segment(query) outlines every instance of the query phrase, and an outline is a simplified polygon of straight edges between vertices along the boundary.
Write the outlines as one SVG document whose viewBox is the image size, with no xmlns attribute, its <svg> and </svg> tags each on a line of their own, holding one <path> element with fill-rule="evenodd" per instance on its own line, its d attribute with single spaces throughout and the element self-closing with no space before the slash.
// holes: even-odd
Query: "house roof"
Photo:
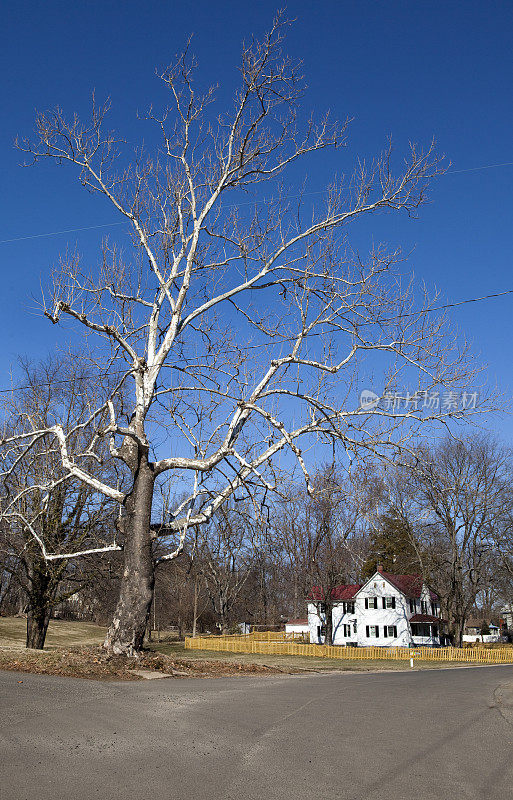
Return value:
<svg viewBox="0 0 513 800">
<path fill-rule="evenodd" d="M 486 619 L 475 617 L 470 617 L 467 621 L 465 627 L 468 628 L 476 628 L 481 629 L 482 625 L 487 625 L 491 629 L 495 629 L 499 627 Z"/>
<path fill-rule="evenodd" d="M 469 617 L 466 622 L 466 623 L 465 627 L 470 628 L 479 628 L 479 630 L 484 623 L 486 624 L 486 621 L 482 618 L 473 617 Z"/>
<path fill-rule="evenodd" d="M 423 614 L 415 614 L 410 618 L 409 623 L 434 623 L 438 624 L 443 621 L 437 617 L 431 615 Z"/>
<path fill-rule="evenodd" d="M 308 619 L 291 619 L 287 620 L 286 624 L 304 625 L 308 625 Z"/>
<path fill-rule="evenodd" d="M 424 582 L 421 575 L 397 575 L 385 572 L 380 567 L 377 572 L 365 583 L 368 583 L 378 575 L 383 577 L 408 598 L 420 598 Z M 331 594 L 333 600 L 338 601 L 345 601 L 353 599 L 359 591 L 365 584 L 353 584 L 349 585 L 340 585 L 332 589 Z M 318 587 L 313 587 L 307 599 L 311 601 L 322 601 L 324 596 L 322 590 Z M 438 600 L 438 595 L 429 589 L 430 598 L 435 601 Z"/>
<path fill-rule="evenodd" d="M 331 589 L 331 596 L 334 601 L 341 601 L 350 600 L 354 598 L 356 594 L 362 586 L 361 584 L 352 584 L 350 585 L 340 585 Z M 323 600 L 324 594 L 322 590 L 318 587 L 313 587 L 307 599 L 319 602 Z"/>
<path fill-rule="evenodd" d="M 394 574 L 382 571 L 383 572 L 378 573 L 382 575 L 408 598 L 420 598 L 424 582 L 421 575 L 394 575 Z M 438 598 L 437 594 L 430 589 L 429 590 L 431 600 L 437 600 Z"/>
<path fill-rule="evenodd" d="M 349 585 L 343 585 L 339 586 L 332 590 L 332 594 L 333 598 L 340 601 L 353 599 L 362 586 L 361 584 L 353 584 Z"/>
</svg>

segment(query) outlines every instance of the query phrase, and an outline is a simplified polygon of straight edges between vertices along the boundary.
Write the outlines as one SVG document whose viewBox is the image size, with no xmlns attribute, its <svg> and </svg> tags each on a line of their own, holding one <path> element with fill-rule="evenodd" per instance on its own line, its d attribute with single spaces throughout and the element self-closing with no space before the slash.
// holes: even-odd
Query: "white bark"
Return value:
<svg viewBox="0 0 513 800">
<path fill-rule="evenodd" d="M 37 117 L 37 140 L 18 145 L 34 158 L 68 162 L 77 168 L 83 184 L 106 200 L 131 225 L 134 256 L 130 264 L 106 244 L 99 274 L 84 272 L 76 258 L 68 259 L 58 273 L 44 313 L 56 324 L 65 316 L 100 339 L 107 370 L 120 372 L 120 382 L 90 414 L 97 431 L 87 452 L 69 453 L 70 428 L 57 424 L 45 429 L 32 429 L 29 419 L 20 435 L 4 440 L 4 447 L 22 446 L 19 458 L 26 458 L 34 441 L 56 441 L 67 474 L 122 505 L 127 495 L 89 471 L 86 463 L 105 436 L 112 456 L 129 465 L 136 449 L 153 453 L 149 465 L 157 477 L 173 474 L 182 486 L 191 480 L 187 509 L 178 501 L 165 528 L 179 533 L 178 545 L 168 559 L 180 554 L 189 528 L 208 521 L 239 488 L 252 497 L 256 484 L 264 493 L 278 487 L 273 457 L 287 449 L 311 487 L 304 443 L 315 440 L 355 454 L 383 454 L 405 445 L 421 425 L 449 420 L 452 414 L 367 412 L 351 397 L 355 371 L 366 353 L 388 357 L 383 392 L 405 374 L 426 388 L 465 385 L 473 371 L 442 319 L 432 316 L 428 299 L 417 308 L 410 288 L 402 289 L 392 270 L 398 254 L 372 250 L 367 265 L 336 242 L 353 220 L 385 210 L 412 213 L 424 202 L 426 184 L 441 170 L 432 145 L 422 152 L 412 146 L 403 170 L 396 178 L 391 169 L 391 146 L 367 169 L 360 164 L 347 184 L 327 190 L 324 209 L 307 219 L 300 206 L 292 213 L 281 199 L 265 213 L 257 208 L 250 220 L 224 205 L 231 192 L 275 179 L 300 158 L 345 143 L 347 124 L 332 127 L 327 118 L 298 133 L 295 106 L 301 93 L 296 68 L 280 55 L 281 24 L 278 19 L 262 43 L 243 50 L 241 82 L 233 115 L 212 128 L 206 112 L 212 93 L 196 98 L 186 57 L 161 75 L 174 103 L 174 115 L 150 116 L 163 133 L 163 148 L 157 160 L 139 161 L 121 173 L 113 169 L 119 142 L 103 129 L 107 108 L 94 107 L 90 125 L 66 119 L 60 110 Z M 247 334 L 225 317 L 228 309 L 236 313 Z"/>
</svg>

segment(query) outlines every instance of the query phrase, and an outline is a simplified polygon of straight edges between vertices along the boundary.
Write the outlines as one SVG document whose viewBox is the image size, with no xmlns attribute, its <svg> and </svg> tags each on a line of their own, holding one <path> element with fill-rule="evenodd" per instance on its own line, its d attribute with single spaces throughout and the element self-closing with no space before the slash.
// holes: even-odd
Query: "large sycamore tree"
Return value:
<svg viewBox="0 0 513 800">
<path fill-rule="evenodd" d="M 73 477 L 123 506 L 124 567 L 119 602 L 104 645 L 110 652 L 134 654 L 141 648 L 154 587 L 155 498 L 162 482 L 171 482 L 180 501 L 165 510 L 165 533 L 177 536 L 176 556 L 192 527 L 207 524 L 232 495 L 259 506 L 261 494 L 273 491 L 280 473 L 294 461 L 311 489 L 307 453 L 312 446 L 342 446 L 346 453 L 383 453 L 401 445 L 417 426 L 445 418 L 446 412 L 411 405 L 408 409 L 361 406 L 355 376 L 366 355 L 379 371 L 383 392 L 400 383 L 403 370 L 419 390 L 462 385 L 468 378 L 467 365 L 444 319 L 431 313 L 424 295 L 419 302 L 394 271 L 401 254 L 376 247 L 365 258 L 349 246 L 346 230 L 355 220 L 382 212 L 413 214 L 424 202 L 427 183 L 441 168 L 431 145 L 424 151 L 412 145 L 394 173 L 391 146 L 368 165 L 360 161 L 349 177 L 334 181 L 314 208 L 301 197 L 287 198 L 287 176 L 297 188 L 302 162 L 345 144 L 348 125 L 332 123 L 328 117 L 303 123 L 299 108 L 304 89 L 298 66 L 282 54 L 283 22 L 278 18 L 262 40 L 243 47 L 236 92 L 223 113 L 218 110 L 215 89 L 201 94 L 195 88 L 193 64 L 186 54 L 159 76 L 171 99 L 167 111 L 149 111 L 147 124 L 155 126 L 160 142 L 151 154 L 139 149 L 129 165 L 123 142 L 106 128 L 107 106 L 95 107 L 86 123 L 59 110 L 38 115 L 36 138 L 18 143 L 35 161 L 45 159 L 73 166 L 85 188 L 113 207 L 132 232 L 127 253 L 106 242 L 97 264 L 85 264 L 75 255 L 62 258 L 45 301 L 45 314 L 54 325 L 68 319 L 99 342 L 91 360 L 100 381 L 105 373 L 117 379 L 87 423 L 97 426 L 97 442 L 108 439 L 111 455 L 126 468 L 126 491 L 87 471 L 89 454 L 71 451 L 72 428 L 59 423 L 37 430 L 28 419 L 23 436 L 27 450 L 39 439 L 59 450 L 64 467 Z"/>
</svg>

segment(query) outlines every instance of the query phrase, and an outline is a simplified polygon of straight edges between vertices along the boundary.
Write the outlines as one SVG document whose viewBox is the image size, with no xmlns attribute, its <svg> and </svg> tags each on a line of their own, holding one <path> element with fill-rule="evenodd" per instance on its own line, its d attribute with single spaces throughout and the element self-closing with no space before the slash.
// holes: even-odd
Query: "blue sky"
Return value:
<svg viewBox="0 0 513 800">
<path fill-rule="evenodd" d="M 309 191 L 320 191 L 335 173 L 349 170 L 356 157 L 376 154 L 391 133 L 400 154 L 410 139 L 428 144 L 433 135 L 452 164 L 452 171 L 432 184 L 431 204 L 422 210 L 419 221 L 388 217 L 375 221 L 368 235 L 413 252 L 409 267 L 432 288 L 437 287 L 449 302 L 511 289 L 513 147 L 511 107 L 513 4 L 509 2 L 365 2 L 302 2 L 289 2 L 288 15 L 296 20 L 288 36 L 287 52 L 303 61 L 308 90 L 304 101 L 305 114 L 330 110 L 336 118 L 353 117 L 348 148 L 314 161 L 305 174 Z M 0 145 L 4 190 L 1 197 L 0 264 L 3 291 L 0 296 L 4 346 L 0 356 L 0 387 L 9 386 L 10 370 L 18 354 L 41 358 L 62 342 L 57 329 L 42 318 L 36 307 L 40 284 L 67 245 L 93 259 L 103 236 L 122 237 L 122 228 L 98 228 L 51 236 L 38 235 L 118 222 L 113 210 L 82 190 L 69 169 L 44 165 L 23 169 L 12 139 L 32 133 L 35 112 L 59 104 L 68 112 L 86 113 L 92 88 L 100 98 L 112 97 L 112 124 L 135 144 L 146 132 L 135 112 L 166 101 L 154 71 L 170 62 L 193 33 L 192 50 L 197 56 L 202 84 L 219 83 L 221 98 L 228 97 L 235 80 L 241 41 L 266 29 L 279 3 L 244 4 L 222 0 L 190 3 L 165 0 L 140 2 L 25 2 L 21 0 L 3 8 L 2 60 L 2 123 Z M 513 330 L 512 296 L 461 307 L 452 315 L 489 367 L 489 376 L 510 397 L 513 387 L 510 355 Z M 489 423 L 511 440 L 513 424 L 509 417 Z M 475 169 L 510 162 L 509 166 Z"/>
</svg>

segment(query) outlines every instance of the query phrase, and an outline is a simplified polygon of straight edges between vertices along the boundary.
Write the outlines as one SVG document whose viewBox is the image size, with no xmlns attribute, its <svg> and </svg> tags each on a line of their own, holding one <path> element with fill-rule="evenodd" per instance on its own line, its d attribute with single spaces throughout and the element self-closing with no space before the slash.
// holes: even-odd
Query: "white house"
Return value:
<svg viewBox="0 0 513 800">
<path fill-rule="evenodd" d="M 299 634 L 308 635 L 309 631 L 309 626 L 308 619 L 289 619 L 285 625 L 285 630 L 286 634 Z"/>
<path fill-rule="evenodd" d="M 462 637 L 463 642 L 474 643 L 491 643 L 499 641 L 500 637 L 500 628 L 492 623 L 487 624 L 489 632 L 488 634 L 482 634 L 483 623 L 487 621 L 476 618 L 470 618 L 465 625 L 465 631 Z"/>
<path fill-rule="evenodd" d="M 507 629 L 512 630 L 513 628 L 513 604 L 503 608 L 501 611 L 501 616 Z"/>
<path fill-rule="evenodd" d="M 376 573 L 363 584 L 343 585 L 333 590 L 332 597 L 335 602 L 332 613 L 334 645 L 369 646 L 431 646 L 440 644 L 440 628 L 442 623 L 437 595 L 433 593 L 419 575 L 393 575 L 378 567 Z M 308 619 L 311 643 L 324 643 L 325 619 L 323 610 L 322 597 L 314 589 L 308 605 Z"/>
</svg>

